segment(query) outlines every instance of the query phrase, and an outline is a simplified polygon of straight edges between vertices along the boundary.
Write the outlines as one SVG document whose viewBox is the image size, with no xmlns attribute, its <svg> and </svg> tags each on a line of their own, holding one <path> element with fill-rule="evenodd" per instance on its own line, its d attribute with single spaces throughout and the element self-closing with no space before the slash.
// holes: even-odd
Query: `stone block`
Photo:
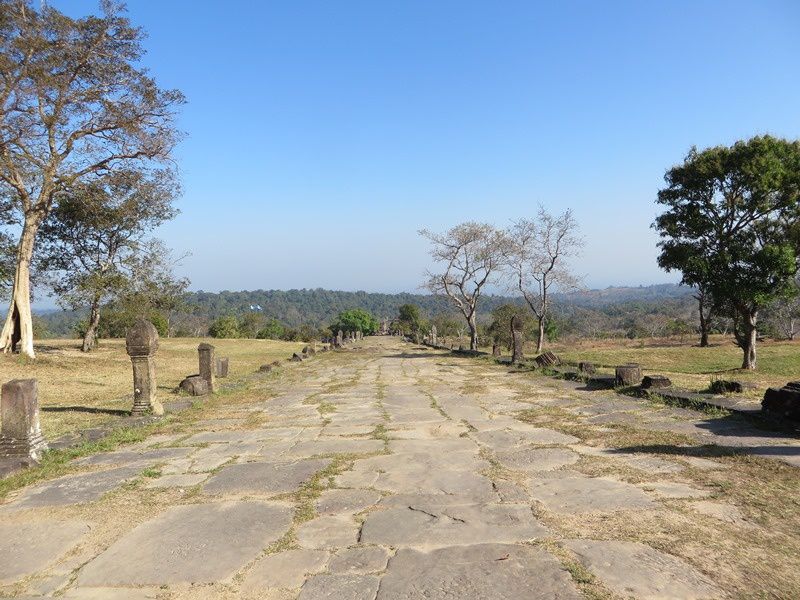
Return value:
<svg viewBox="0 0 800 600">
<path fill-rule="evenodd" d="M 638 364 L 629 363 L 629 364 L 618 366 L 615 370 L 615 385 L 618 387 L 622 387 L 635 386 L 640 384 L 642 380 L 641 369 Z"/>
<path fill-rule="evenodd" d="M 766 392 L 762 401 L 762 410 L 773 415 L 783 418 L 795 421 L 800 421 L 800 381 L 788 382 L 783 388 L 769 388 Z"/>
<path fill-rule="evenodd" d="M 651 375 L 649 376 L 645 376 L 642 380 L 641 386 L 643 389 L 647 389 L 668 388 L 672 386 L 671 380 L 665 376 L 659 375 Z"/>
<path fill-rule="evenodd" d="M 548 351 L 541 354 L 534 359 L 534 361 L 539 368 L 543 368 L 555 366 L 560 365 L 562 361 L 552 352 Z"/>
<path fill-rule="evenodd" d="M 191 375 L 182 380 L 179 385 L 179 389 L 184 391 L 193 396 L 200 396 L 207 395 L 209 392 L 207 381 L 199 375 Z"/>
<path fill-rule="evenodd" d="M 5 383 L 0 391 L 0 419 L 2 423 L 2 429 L 0 433 L 0 456 L 27 460 L 40 461 L 43 452 L 47 449 L 47 444 L 42 435 L 39 417 L 38 394 L 37 380 L 33 379 L 17 379 Z"/>
<path fill-rule="evenodd" d="M 216 377 L 225 378 L 228 376 L 229 366 L 229 359 L 226 357 L 221 357 L 216 359 Z"/>
</svg>

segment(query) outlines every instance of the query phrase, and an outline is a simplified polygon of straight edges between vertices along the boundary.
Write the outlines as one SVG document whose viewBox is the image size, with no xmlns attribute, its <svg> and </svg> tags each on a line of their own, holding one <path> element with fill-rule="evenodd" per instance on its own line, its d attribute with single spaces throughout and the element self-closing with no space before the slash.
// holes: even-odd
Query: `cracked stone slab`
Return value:
<svg viewBox="0 0 800 600">
<path fill-rule="evenodd" d="M 222 468 L 220 472 L 210 478 L 204 486 L 203 492 L 213 494 L 232 494 L 241 493 L 274 494 L 286 493 L 296 491 L 302 484 L 306 482 L 317 472 L 327 467 L 331 463 L 330 459 L 312 459 L 289 462 L 259 462 L 239 464 L 232 464 Z"/>
<path fill-rule="evenodd" d="M 338 514 L 342 513 L 353 514 L 357 513 L 379 502 L 382 496 L 379 493 L 372 490 L 360 489 L 332 489 L 322 492 L 316 503 L 316 509 L 319 514 Z"/>
<path fill-rule="evenodd" d="M 0 584 L 10 584 L 28 575 L 42 570 L 77 545 L 90 530 L 90 525 L 84 522 L 68 520 L 41 519 L 34 523 L 13 524 L 9 523 L 0 524 Z"/>
<path fill-rule="evenodd" d="M 185 488 L 200 484 L 207 479 L 208 475 L 203 473 L 198 474 L 177 474 L 165 475 L 161 477 L 148 480 L 144 487 L 149 488 L 167 488 L 172 487 Z"/>
<path fill-rule="evenodd" d="M 618 460 L 633 468 L 652 474 L 658 474 L 677 473 L 684 469 L 683 465 L 656 457 L 619 451 L 612 448 L 598 448 L 590 446 L 576 446 L 575 449 L 579 452 L 586 455 L 608 458 L 614 460 Z"/>
<path fill-rule="evenodd" d="M 546 508 L 555 512 L 574 514 L 593 512 L 609 512 L 621 510 L 642 509 L 652 508 L 654 504 L 648 495 L 637 486 L 608 478 L 595 478 L 579 476 L 566 476 L 553 479 L 529 479 L 528 486 L 531 496 L 543 504 Z"/>
<path fill-rule="evenodd" d="M 638 485 L 645 491 L 653 493 L 656 497 L 674 499 L 687 498 L 699 498 L 707 496 L 711 493 L 682 483 L 663 481 L 665 482 L 647 482 Z"/>
<path fill-rule="evenodd" d="M 525 432 L 503 429 L 488 429 L 471 434 L 478 442 L 497 451 L 504 450 L 509 450 L 519 446 L 534 444 L 545 445 L 564 445 L 578 443 L 579 439 L 550 429 L 540 428 L 534 428 Z"/>
<path fill-rule="evenodd" d="M 390 560 L 387 573 L 382 580 L 377 600 L 464 600 L 469 599 L 494 600 L 537 600 L 541 599 L 578 600 L 582 598 L 567 572 L 554 557 L 541 548 L 509 544 L 478 544 L 441 548 L 427 553 L 412 549 L 400 549 L 395 557 Z"/>
<path fill-rule="evenodd" d="M 389 553 L 388 549 L 378 546 L 365 546 L 361 547 L 350 548 L 339 552 L 331 559 L 329 566 L 330 571 L 336 573 L 370 573 L 382 571 L 386 568 L 389 557 Z"/>
<path fill-rule="evenodd" d="M 16 501 L 8 505 L 9 508 L 25 508 L 68 505 L 92 502 L 98 500 L 106 493 L 141 474 L 141 466 L 126 466 L 109 470 L 93 472 L 75 475 L 67 475 L 25 490 Z"/>
<path fill-rule="evenodd" d="M 708 579 L 684 560 L 658 551 L 644 544 L 634 542 L 614 541 L 570 540 L 562 543 L 575 553 L 582 564 L 601 580 L 611 590 L 625 597 L 633 597 L 644 600 L 694 600 L 718 598 L 723 597 L 722 592 Z"/>
<path fill-rule="evenodd" d="M 153 464 L 160 462 L 165 462 L 174 459 L 185 458 L 194 452 L 195 448 L 175 447 L 162 448 L 138 452 L 136 451 L 122 451 L 102 453 L 75 460 L 72 464 L 97 466 L 104 465 Z"/>
<path fill-rule="evenodd" d="M 502 465 L 509 469 L 528 472 L 545 471 L 553 470 L 576 463 L 581 458 L 578 454 L 566 448 L 544 448 L 529 447 L 519 449 L 497 452 L 497 458 Z"/>
<path fill-rule="evenodd" d="M 325 551 L 305 549 L 295 549 L 266 556 L 255 563 L 248 573 L 242 585 L 243 592 L 259 591 L 270 588 L 300 588 L 308 575 L 324 571 L 330 555 Z"/>
<path fill-rule="evenodd" d="M 380 440 L 345 439 L 326 438 L 324 439 L 299 442 L 284 454 L 287 456 L 294 457 L 309 457 L 317 455 L 348 453 L 359 454 L 369 454 L 382 451 L 384 448 L 384 442 Z"/>
<path fill-rule="evenodd" d="M 312 577 L 306 581 L 301 590 L 298 600 L 374 600 L 378 591 L 380 581 L 378 577 L 369 575 L 349 574 L 320 574 Z"/>
<path fill-rule="evenodd" d="M 346 515 L 336 515 L 319 517 L 306 522 L 299 526 L 296 533 L 297 540 L 301 547 L 313 549 L 333 549 L 346 547 L 356 543 L 358 539 L 359 527 L 351 517 Z"/>
<path fill-rule="evenodd" d="M 228 579 L 240 568 L 258 556 L 267 546 L 281 537 L 290 528 L 293 511 L 289 506 L 262 502 L 231 502 L 193 505 L 173 506 L 157 517 L 138 526 L 117 541 L 83 568 L 78 577 L 78 584 L 84 586 L 153 585 L 187 583 L 210 583 Z"/>
<path fill-rule="evenodd" d="M 543 537 L 548 532 L 534 517 L 528 505 L 499 504 L 488 504 L 478 505 L 437 503 L 423 499 L 417 502 L 369 514 L 362 526 L 360 542 L 392 546 L 424 546 L 430 548 L 451 545 L 466 545 L 484 542 L 524 542 Z"/>
</svg>

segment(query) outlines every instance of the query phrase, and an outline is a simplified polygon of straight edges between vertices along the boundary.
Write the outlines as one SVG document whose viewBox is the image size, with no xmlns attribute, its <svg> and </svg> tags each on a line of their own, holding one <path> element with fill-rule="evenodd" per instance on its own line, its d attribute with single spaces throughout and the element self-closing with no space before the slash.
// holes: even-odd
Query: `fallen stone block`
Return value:
<svg viewBox="0 0 800 600">
<path fill-rule="evenodd" d="M 641 369 L 638 364 L 631 363 L 619 366 L 615 368 L 615 385 L 618 387 L 626 387 L 639 385 L 642 380 Z"/>
<path fill-rule="evenodd" d="M 191 375 L 182 380 L 179 385 L 179 389 L 193 396 L 203 396 L 209 394 L 209 389 L 207 380 L 199 375 Z"/>
<path fill-rule="evenodd" d="M 762 401 L 762 410 L 775 416 L 795 421 L 800 421 L 800 381 L 788 382 L 783 388 L 769 388 L 766 392 Z"/>
<path fill-rule="evenodd" d="M 556 366 L 561 364 L 561 360 L 551 351 L 548 351 L 541 354 L 534 359 L 535 364 L 536 363 L 537 367 L 542 368 Z"/>
<path fill-rule="evenodd" d="M 645 376 L 642 380 L 641 387 L 644 389 L 667 388 L 671 387 L 672 383 L 670 379 L 664 376 L 660 375 L 653 375 L 651 376 Z"/>
</svg>

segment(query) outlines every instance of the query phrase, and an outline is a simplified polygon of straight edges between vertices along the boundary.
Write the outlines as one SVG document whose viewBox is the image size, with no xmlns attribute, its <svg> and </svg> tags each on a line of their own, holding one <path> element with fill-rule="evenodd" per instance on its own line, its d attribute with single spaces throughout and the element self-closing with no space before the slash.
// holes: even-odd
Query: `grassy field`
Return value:
<svg viewBox="0 0 800 600">
<path fill-rule="evenodd" d="M 132 403 L 132 369 L 130 360 L 126 353 L 124 340 L 103 340 L 97 350 L 88 354 L 80 353 L 78 340 L 42 340 L 36 346 L 37 359 L 33 361 L 17 355 L 0 355 L 0 383 L 17 378 L 34 378 L 38 380 L 42 427 L 46 438 L 52 440 L 65 433 L 101 425 L 121 417 L 113 411 L 130 410 Z M 165 401 L 178 397 L 172 392 L 183 378 L 198 371 L 197 345 L 202 341 L 214 343 L 217 357 L 230 357 L 229 378 L 255 372 L 260 365 L 279 359 L 286 359 L 305 345 L 301 343 L 246 339 L 216 340 L 184 338 L 162 339 L 156 358 L 156 375 L 160 400 Z"/>
<path fill-rule="evenodd" d="M 643 374 L 660 374 L 669 377 L 675 386 L 694 391 L 705 391 L 713 379 L 733 379 L 754 384 L 756 389 L 746 391 L 744 395 L 760 399 L 767 387 L 783 386 L 789 381 L 800 380 L 800 339 L 793 342 L 762 341 L 757 344 L 757 371 L 741 371 L 742 351 L 735 344 L 731 336 L 711 336 L 709 347 L 703 348 L 696 345 L 697 340 L 689 336 L 682 339 L 675 338 L 592 340 L 583 340 L 569 343 L 559 342 L 546 345 L 545 350 L 551 350 L 565 362 L 574 363 L 581 361 L 594 362 L 600 374 L 613 374 L 615 366 L 630 362 L 639 363 L 642 367 Z M 525 356 L 535 357 L 535 345 L 528 343 L 525 349 Z M 457 345 L 459 341 L 454 339 L 440 342 Z M 491 346 L 480 349 L 491 353 Z M 504 356 L 511 354 L 503 349 Z"/>
<path fill-rule="evenodd" d="M 712 336 L 710 346 L 705 348 L 693 345 L 694 341 L 673 339 L 631 340 L 606 340 L 584 341 L 568 344 L 552 344 L 549 348 L 565 361 L 572 362 L 585 361 L 594 362 L 603 371 L 611 373 L 614 366 L 630 362 L 642 364 L 643 374 L 662 374 L 668 376 L 676 386 L 697 391 L 706 390 L 713 379 L 733 379 L 755 384 L 758 388 L 746 393 L 751 396 L 761 398 L 767 387 L 784 385 L 787 381 L 800 379 L 800 341 L 790 342 L 765 341 L 758 344 L 757 371 L 741 371 L 742 352 L 733 342 L 730 337 Z"/>
</svg>

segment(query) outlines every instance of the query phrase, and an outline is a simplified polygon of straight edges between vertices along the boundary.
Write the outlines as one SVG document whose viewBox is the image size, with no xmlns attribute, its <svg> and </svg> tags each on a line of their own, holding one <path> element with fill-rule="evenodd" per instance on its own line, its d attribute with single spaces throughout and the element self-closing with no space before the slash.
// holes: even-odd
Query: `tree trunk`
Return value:
<svg viewBox="0 0 800 600">
<path fill-rule="evenodd" d="M 740 315 L 742 322 L 742 331 L 740 335 L 737 335 L 737 340 L 744 353 L 742 369 L 752 370 L 756 370 L 756 350 L 757 328 L 757 319 L 758 311 L 752 312 L 744 312 Z"/>
<path fill-rule="evenodd" d="M 543 349 L 543 344 L 545 333 L 545 327 L 544 316 L 540 316 L 538 319 L 538 328 L 537 341 L 536 354 L 540 354 Z"/>
<path fill-rule="evenodd" d="M 474 351 L 478 350 L 478 334 L 477 329 L 476 316 L 474 312 L 470 316 L 468 321 L 469 325 L 470 333 L 470 350 Z"/>
<path fill-rule="evenodd" d="M 90 315 L 86 332 L 85 333 L 82 346 L 82 352 L 89 352 L 95 348 L 97 344 L 97 331 L 99 324 L 100 315 L 99 298 L 95 298 L 90 309 Z"/>
<path fill-rule="evenodd" d="M 699 308 L 700 332 L 700 347 L 708 347 L 709 343 L 708 339 L 710 324 L 710 313 L 706 317 L 705 308 L 705 294 L 699 294 L 695 297 L 698 301 Z"/>
<path fill-rule="evenodd" d="M 35 359 L 33 344 L 33 336 L 30 283 L 30 265 L 33 253 L 35 238 L 39 223 L 39 217 L 26 215 L 17 252 L 17 261 L 10 306 L 7 317 L 0 335 L 0 349 L 6 353 L 16 351 L 19 342 L 19 353 Z"/>
</svg>

